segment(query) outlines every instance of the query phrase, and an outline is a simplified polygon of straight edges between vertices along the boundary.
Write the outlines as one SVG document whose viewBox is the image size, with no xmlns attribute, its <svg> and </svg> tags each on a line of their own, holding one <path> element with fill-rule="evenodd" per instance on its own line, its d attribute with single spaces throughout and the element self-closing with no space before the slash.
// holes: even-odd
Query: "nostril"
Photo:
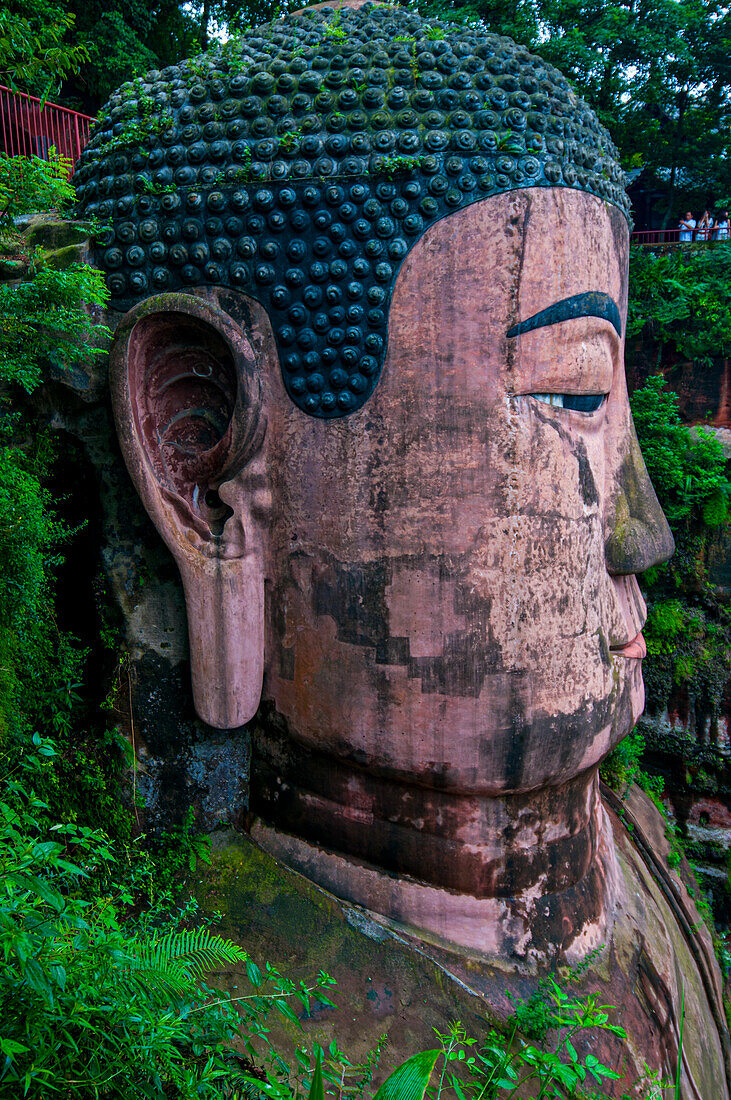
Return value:
<svg viewBox="0 0 731 1100">
<path fill-rule="evenodd" d="M 219 537 L 223 534 L 225 525 L 229 518 L 234 515 L 233 509 L 222 500 L 217 489 L 211 486 L 202 495 L 202 505 L 200 513 L 214 536 Z"/>
<path fill-rule="evenodd" d="M 226 507 L 219 494 L 216 489 L 211 488 L 206 491 L 204 498 L 205 504 L 212 509 L 221 509 Z"/>
</svg>

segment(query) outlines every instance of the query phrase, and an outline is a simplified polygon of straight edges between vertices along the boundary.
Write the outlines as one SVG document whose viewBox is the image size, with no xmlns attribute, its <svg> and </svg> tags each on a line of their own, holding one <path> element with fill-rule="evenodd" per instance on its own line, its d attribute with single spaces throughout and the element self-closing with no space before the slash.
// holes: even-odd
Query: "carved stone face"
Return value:
<svg viewBox="0 0 731 1100">
<path fill-rule="evenodd" d="M 645 610 L 633 575 L 670 552 L 671 540 L 635 443 L 624 378 L 622 337 L 608 317 L 548 315 L 541 327 L 510 337 L 513 326 L 569 299 L 579 312 L 591 311 L 590 291 L 615 303 L 617 325 L 626 313 L 626 224 L 618 212 L 576 191 L 533 189 L 496 196 L 437 223 L 418 244 L 400 272 L 390 318 L 387 369 L 379 392 L 359 417 L 331 426 L 287 418 L 286 431 L 273 423 L 270 438 L 275 507 L 272 544 L 274 612 L 270 626 L 266 696 L 273 699 L 299 737 L 327 750 L 350 736 L 362 762 L 401 776 L 416 774 L 441 786 L 498 793 L 560 782 L 594 764 L 627 732 L 643 707 L 640 661 L 617 654 L 641 632 Z M 595 411 L 572 411 L 570 398 L 594 398 Z"/>
<path fill-rule="evenodd" d="M 197 707 L 212 724 L 234 725 L 253 716 L 261 674 L 263 703 L 252 793 L 254 807 L 285 831 L 384 869 L 479 898 L 515 898 L 531 888 L 548 895 L 572 888 L 590 871 L 599 847 L 595 766 L 641 714 L 644 605 L 633 575 L 670 555 L 673 542 L 644 468 L 631 421 L 623 365 L 628 233 L 622 213 L 593 196 L 569 189 L 532 188 L 490 197 L 434 224 L 401 267 L 391 307 L 387 358 L 380 384 L 363 410 L 337 421 L 314 420 L 293 407 L 282 384 L 271 327 L 260 305 L 232 292 L 200 291 L 233 318 L 228 347 L 240 373 L 261 387 L 256 400 L 249 380 L 233 401 L 247 406 L 249 451 L 231 444 L 207 480 L 185 496 L 189 510 L 213 488 L 234 514 L 224 525 L 171 521 L 160 501 L 180 495 L 180 469 L 173 484 L 143 438 L 134 394 L 146 392 L 150 360 L 135 311 L 117 340 L 117 412 L 128 462 L 141 493 L 181 566 L 188 598 Z M 218 325 L 214 308 L 201 302 L 203 324 Z M 168 296 L 167 310 L 185 310 L 186 296 Z M 265 490 L 273 504 L 267 516 L 254 500 Z M 155 324 L 151 299 L 144 324 Z"/>
</svg>

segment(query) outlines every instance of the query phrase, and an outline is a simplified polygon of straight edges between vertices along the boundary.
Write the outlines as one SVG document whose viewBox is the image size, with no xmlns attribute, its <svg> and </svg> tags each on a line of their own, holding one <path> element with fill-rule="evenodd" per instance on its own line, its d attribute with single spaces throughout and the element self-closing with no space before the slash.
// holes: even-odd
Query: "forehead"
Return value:
<svg viewBox="0 0 731 1100">
<path fill-rule="evenodd" d="M 435 224 L 416 246 L 401 270 L 393 303 L 412 292 L 411 284 L 418 283 L 418 290 L 438 311 L 451 309 L 455 300 L 471 303 L 478 312 L 519 320 L 570 295 L 597 289 L 611 295 L 622 311 L 626 304 L 628 225 L 618 212 L 594 197 L 573 189 L 536 188 L 518 190 L 490 197 Z"/>
<path fill-rule="evenodd" d="M 424 234 L 404 263 L 396 282 L 389 324 L 387 356 L 381 381 L 368 405 L 351 417 L 329 422 L 306 417 L 287 404 L 283 391 L 275 405 L 270 440 L 280 453 L 293 513 L 281 521 L 297 532 L 318 516 L 334 553 L 347 555 L 355 542 L 374 553 L 386 543 L 394 553 L 413 554 L 415 537 L 422 536 L 436 552 L 463 553 L 490 516 L 504 515 L 511 478 L 522 461 L 516 452 L 515 415 L 508 393 L 549 390 L 548 382 L 518 390 L 517 374 L 531 360 L 582 365 L 570 332 L 613 340 L 616 352 L 616 334 L 607 320 L 579 318 L 511 340 L 506 335 L 513 325 L 561 298 L 593 290 L 608 293 L 624 311 L 627 226 L 620 212 L 617 223 L 601 201 L 578 191 L 534 188 L 491 197 L 439 221 Z M 608 360 L 604 346 L 591 347 L 592 367 L 603 374 Z M 520 437 L 532 438 L 527 421 Z M 607 391 L 603 383 L 589 392 Z"/>
<path fill-rule="evenodd" d="M 567 334 L 582 337 L 608 323 L 581 318 L 509 341 L 507 334 L 513 325 L 568 297 L 593 291 L 610 295 L 625 318 L 628 229 L 623 217 L 595 197 L 571 189 L 531 188 L 491 197 L 440 221 L 427 232 L 404 263 L 397 282 L 391 310 L 387 361 L 382 384 L 390 388 L 433 388 L 436 393 L 461 399 L 467 394 L 480 403 L 505 369 L 520 364 L 520 356 L 559 336 L 568 345 Z M 561 348 L 551 347 L 552 353 L 561 354 Z"/>
</svg>

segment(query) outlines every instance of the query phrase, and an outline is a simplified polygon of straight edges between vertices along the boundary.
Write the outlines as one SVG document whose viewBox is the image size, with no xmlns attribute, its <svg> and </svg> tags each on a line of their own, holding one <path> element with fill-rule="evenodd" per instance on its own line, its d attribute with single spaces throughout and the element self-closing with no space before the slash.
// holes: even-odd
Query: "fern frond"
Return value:
<svg viewBox="0 0 731 1100">
<path fill-rule="evenodd" d="M 247 961 L 248 955 L 243 948 L 204 927 L 194 929 L 171 932 L 148 943 L 139 944 L 128 973 L 138 983 L 146 981 L 172 991 L 182 993 L 193 990 L 198 982 L 205 974 L 228 965 Z"/>
</svg>

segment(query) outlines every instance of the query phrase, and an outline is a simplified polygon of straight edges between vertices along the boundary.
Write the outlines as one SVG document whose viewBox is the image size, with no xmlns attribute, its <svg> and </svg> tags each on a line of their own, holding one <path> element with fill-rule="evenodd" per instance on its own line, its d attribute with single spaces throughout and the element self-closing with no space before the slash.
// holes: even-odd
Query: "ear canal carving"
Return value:
<svg viewBox="0 0 731 1100">
<path fill-rule="evenodd" d="M 194 701 L 201 719 L 222 729 L 243 725 L 256 711 L 260 699 L 264 657 L 264 561 L 267 517 L 259 505 L 261 485 L 267 481 L 264 454 L 266 421 L 261 410 L 260 370 L 251 344 L 232 319 L 220 309 L 192 295 L 160 295 L 129 311 L 116 331 L 110 359 L 110 378 L 115 418 L 125 461 L 146 509 L 176 559 L 186 593 Z M 223 500 L 218 488 L 235 480 L 237 492 L 224 492 L 235 507 Z"/>
<path fill-rule="evenodd" d="M 184 499 L 195 520 L 202 519 L 216 536 L 222 533 L 221 503 L 211 503 L 231 444 L 232 419 L 237 393 L 235 367 L 230 349 L 217 333 L 193 318 L 171 313 L 145 318 L 133 330 L 130 346 L 130 386 L 145 446 L 161 484 Z"/>
</svg>

